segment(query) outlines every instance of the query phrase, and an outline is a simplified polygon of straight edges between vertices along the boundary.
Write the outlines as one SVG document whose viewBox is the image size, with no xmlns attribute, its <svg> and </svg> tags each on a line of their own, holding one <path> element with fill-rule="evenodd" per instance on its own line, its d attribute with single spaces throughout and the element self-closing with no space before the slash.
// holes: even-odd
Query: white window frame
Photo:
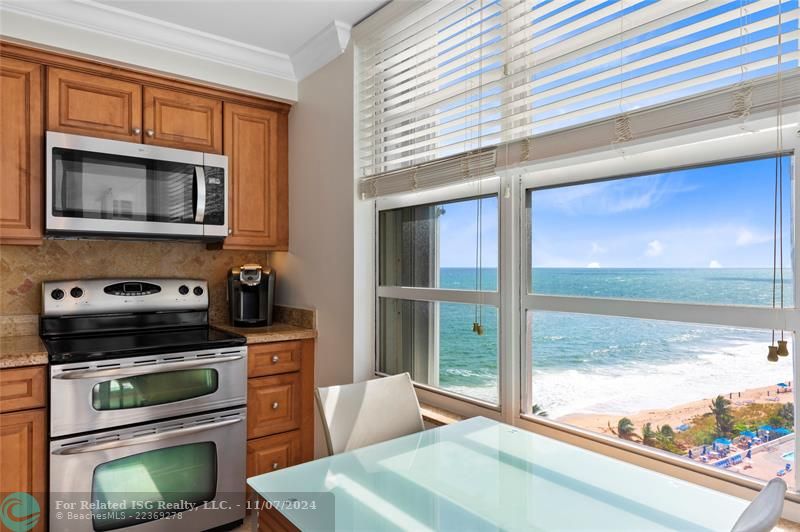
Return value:
<svg viewBox="0 0 800 532">
<path fill-rule="evenodd" d="M 390 286 L 380 286 L 377 270 L 380 264 L 379 247 L 376 236 L 375 257 L 376 272 L 375 277 L 376 290 L 375 299 L 375 367 L 377 376 L 387 376 L 379 370 L 380 329 L 380 298 L 387 298 L 419 301 L 493 306 L 497 308 L 498 320 L 498 404 L 494 404 L 475 398 L 452 392 L 440 387 L 416 382 L 414 384 L 420 398 L 423 402 L 452 409 L 454 405 L 467 405 L 472 415 L 486 415 L 498 419 L 503 408 L 505 388 L 501 376 L 506 365 L 501 339 L 504 333 L 504 324 L 500 316 L 502 307 L 501 284 L 503 276 L 504 257 L 498 244 L 498 287 L 497 291 L 477 290 L 462 290 L 420 287 Z M 379 215 L 381 211 L 420 205 L 444 203 L 494 194 L 498 196 L 498 210 L 502 212 L 500 192 L 500 180 L 497 176 L 477 181 L 472 181 L 435 189 L 379 198 L 375 202 L 375 221 L 376 235 L 379 227 Z M 433 339 L 429 343 L 438 355 L 438 322 L 432 329 Z M 502 215 L 498 212 L 498 227 L 501 228 Z M 432 319 L 437 319 L 438 311 Z M 436 259 L 437 267 L 439 259 L 438 254 Z M 455 410 L 462 411 L 458 406 Z"/>
<path fill-rule="evenodd" d="M 792 155 L 793 183 L 792 196 L 792 264 L 795 277 L 794 297 L 797 307 L 781 309 L 766 307 L 686 303 L 607 298 L 541 295 L 528 292 L 531 282 L 531 241 L 530 213 L 526 207 L 527 191 L 545 187 L 583 183 L 596 180 L 630 177 L 645 174 L 777 155 L 775 110 L 750 117 L 743 123 L 687 129 L 684 133 L 611 147 L 607 150 L 540 162 L 530 167 L 520 180 L 518 192 L 521 262 L 519 290 L 520 366 L 521 389 L 518 422 L 520 426 L 636 463 L 643 463 L 674 475 L 696 481 L 700 478 L 712 485 L 715 479 L 726 481 L 725 491 L 736 492 L 736 487 L 758 490 L 764 483 L 754 478 L 688 461 L 676 455 L 530 414 L 532 379 L 530 333 L 527 311 L 549 311 L 661 320 L 677 322 L 763 329 L 785 330 L 793 335 L 793 379 L 800 383 L 797 341 L 800 330 L 800 255 L 797 248 L 800 231 L 800 126 L 798 120 L 800 109 L 783 109 L 783 153 Z M 800 502 L 800 491 L 786 494 L 790 501 Z M 795 441 L 795 452 L 800 453 L 800 436 Z M 793 391 L 796 406 L 798 391 Z M 795 470 L 795 479 L 800 481 L 800 476 Z M 796 416 L 795 430 L 800 423 Z M 684 164 L 673 164 L 677 159 Z"/>
<path fill-rule="evenodd" d="M 761 480 L 702 465 L 669 453 L 528 414 L 530 398 L 526 391 L 531 378 L 527 340 L 527 308 L 602 314 L 755 328 L 800 331 L 800 282 L 794 282 L 794 298 L 798 308 L 779 309 L 608 299 L 593 299 L 584 307 L 585 299 L 527 294 L 530 285 L 529 214 L 525 205 L 526 189 L 645 174 L 679 168 L 673 162 L 680 159 L 682 168 L 776 155 L 776 110 L 763 108 L 741 120 L 726 116 L 680 127 L 673 126 L 643 138 L 597 148 L 596 132 L 613 130 L 613 119 L 599 121 L 585 127 L 547 134 L 547 149 L 552 154 L 539 158 L 535 138 L 530 141 L 531 158 L 520 159 L 514 148 L 498 150 L 499 168 L 495 178 L 415 192 L 374 199 L 374 239 L 377 244 L 378 211 L 399 207 L 456 200 L 496 192 L 498 196 L 499 224 L 498 292 L 491 300 L 483 295 L 482 303 L 498 304 L 498 406 L 422 384 L 414 384 L 421 402 L 465 416 L 485 416 L 648 468 L 739 496 L 751 498 L 764 484 Z M 476 304 L 478 293 L 436 289 L 377 286 L 378 245 L 374 246 L 375 321 L 375 359 L 377 368 L 379 338 L 378 299 L 384 297 Z M 783 109 L 783 153 L 793 152 L 793 236 L 796 241 L 800 230 L 800 105 Z M 787 494 L 787 513 L 800 521 L 800 491 Z M 797 247 L 793 242 L 792 264 L 796 279 L 800 280 L 800 252 Z M 794 341 L 794 381 L 800 383 L 800 350 Z M 574 153 L 564 153 L 564 147 L 577 145 L 588 147 Z M 800 451 L 800 436 L 795 440 L 796 452 Z"/>
</svg>

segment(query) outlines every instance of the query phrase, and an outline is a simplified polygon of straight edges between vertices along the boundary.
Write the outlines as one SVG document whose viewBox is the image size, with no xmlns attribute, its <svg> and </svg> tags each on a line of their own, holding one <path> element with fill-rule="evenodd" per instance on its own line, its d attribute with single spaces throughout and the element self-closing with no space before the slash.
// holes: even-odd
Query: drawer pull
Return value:
<svg viewBox="0 0 800 532">
<path fill-rule="evenodd" d="M 273 402 L 272 407 L 273 410 L 277 410 L 279 407 L 279 403 L 277 402 Z"/>
<path fill-rule="evenodd" d="M 272 465 L 272 469 L 275 470 L 277 470 L 279 468 L 279 464 L 276 462 L 275 461 Z"/>
<path fill-rule="evenodd" d="M 280 359 L 278 355 L 273 355 L 272 358 L 272 362 L 273 364 L 278 363 Z"/>
</svg>

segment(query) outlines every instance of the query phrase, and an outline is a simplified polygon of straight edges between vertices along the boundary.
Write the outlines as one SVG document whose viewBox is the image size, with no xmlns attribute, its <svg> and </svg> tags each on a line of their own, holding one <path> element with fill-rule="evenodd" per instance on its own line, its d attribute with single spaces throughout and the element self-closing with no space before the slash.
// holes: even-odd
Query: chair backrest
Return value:
<svg viewBox="0 0 800 532">
<path fill-rule="evenodd" d="M 420 408 L 409 373 L 403 373 L 398 375 L 380 378 L 363 382 L 317 389 L 316 397 L 322 418 L 329 454 L 336 454 L 420 431 L 424 429 Z"/>
<path fill-rule="evenodd" d="M 732 532 L 770 532 L 779 521 L 782 513 L 785 493 L 787 489 L 786 483 L 780 478 L 771 479 L 753 501 L 747 507 L 733 526 Z"/>
</svg>

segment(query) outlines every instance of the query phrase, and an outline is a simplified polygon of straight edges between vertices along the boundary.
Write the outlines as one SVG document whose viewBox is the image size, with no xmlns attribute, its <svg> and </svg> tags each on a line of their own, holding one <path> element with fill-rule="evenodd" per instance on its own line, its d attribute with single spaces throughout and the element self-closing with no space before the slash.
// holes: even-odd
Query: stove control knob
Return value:
<svg viewBox="0 0 800 532">
<path fill-rule="evenodd" d="M 181 295 L 185 295 L 189 293 L 189 288 L 185 285 L 181 285 L 178 290 Z"/>
<path fill-rule="evenodd" d="M 73 287 L 70 291 L 70 295 L 74 298 L 81 298 L 84 292 L 83 291 L 80 287 Z"/>
<path fill-rule="evenodd" d="M 65 294 L 65 292 L 61 289 L 58 289 L 58 288 L 51 291 L 51 297 L 56 300 L 60 300 L 64 298 Z"/>
<path fill-rule="evenodd" d="M 193 293 L 197 296 L 201 296 L 204 292 L 203 288 L 200 286 L 196 286 L 195 288 L 194 286 Z"/>
</svg>

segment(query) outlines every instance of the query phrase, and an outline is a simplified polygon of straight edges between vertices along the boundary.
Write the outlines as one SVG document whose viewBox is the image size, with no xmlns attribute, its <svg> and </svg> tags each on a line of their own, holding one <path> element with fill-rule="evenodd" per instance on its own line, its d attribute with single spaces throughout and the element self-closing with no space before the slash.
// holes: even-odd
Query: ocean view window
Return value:
<svg viewBox="0 0 800 532">
<path fill-rule="evenodd" d="M 666 451 L 692 461 L 763 480 L 782 475 L 795 491 L 794 352 L 794 300 L 793 266 L 794 201 L 793 157 L 786 154 L 613 179 L 527 190 L 530 272 L 528 295 L 523 297 L 526 319 L 524 370 L 530 376 L 529 387 L 523 390 L 524 416 L 539 416 L 596 433 Z M 769 363 L 765 355 L 774 338 L 787 340 L 789 355 Z M 784 189 L 782 210 L 779 204 L 776 184 Z"/>
<path fill-rule="evenodd" d="M 409 372 L 416 383 L 443 390 L 495 405 L 499 404 L 498 317 L 498 196 L 493 194 L 450 201 L 406 206 L 382 210 L 378 214 L 378 278 L 378 371 L 385 374 Z"/>
<path fill-rule="evenodd" d="M 536 294 L 740 305 L 770 306 L 772 302 L 773 211 L 776 158 L 771 157 L 651 174 L 635 177 L 529 191 L 532 234 L 531 257 L 531 291 Z M 792 264 L 791 157 L 785 155 L 781 164 L 784 193 L 783 221 L 784 305 L 793 307 Z"/>
<path fill-rule="evenodd" d="M 765 346 L 771 342 L 771 331 L 557 312 L 531 312 L 532 372 L 532 412 L 574 426 L 664 450 L 704 464 L 714 465 L 767 481 L 779 471 L 794 468 L 794 461 L 782 456 L 794 451 L 793 368 L 790 357 L 772 365 L 765 361 Z M 794 475 L 786 475 L 787 484 L 794 490 Z"/>
</svg>

